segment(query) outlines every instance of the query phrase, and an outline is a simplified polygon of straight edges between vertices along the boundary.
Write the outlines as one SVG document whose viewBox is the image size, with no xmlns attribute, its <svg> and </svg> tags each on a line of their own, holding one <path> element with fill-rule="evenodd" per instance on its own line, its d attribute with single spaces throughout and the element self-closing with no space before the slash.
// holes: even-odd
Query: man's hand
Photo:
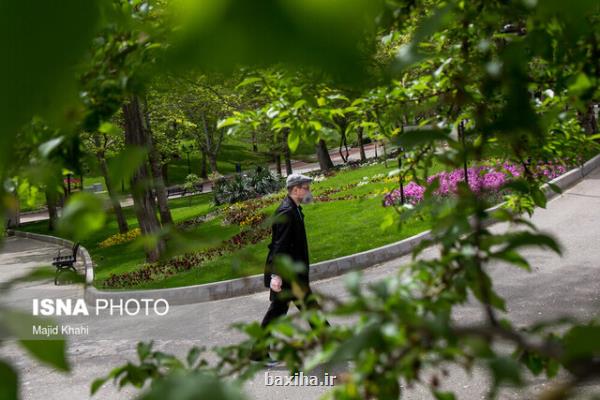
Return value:
<svg viewBox="0 0 600 400">
<path fill-rule="evenodd" d="M 282 279 L 277 275 L 273 274 L 272 276 L 271 274 L 270 288 L 275 292 L 280 292 L 282 289 Z"/>
</svg>

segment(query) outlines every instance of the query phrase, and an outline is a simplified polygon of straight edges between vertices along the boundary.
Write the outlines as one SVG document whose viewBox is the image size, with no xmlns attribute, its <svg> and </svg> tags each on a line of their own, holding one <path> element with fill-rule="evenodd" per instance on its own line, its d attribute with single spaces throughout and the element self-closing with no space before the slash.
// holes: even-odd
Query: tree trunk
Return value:
<svg viewBox="0 0 600 400">
<path fill-rule="evenodd" d="M 144 162 L 135 170 L 131 182 L 131 190 L 134 203 L 134 207 L 141 231 L 145 235 L 151 235 L 159 233 L 161 226 L 156 214 L 156 206 L 154 196 L 151 189 L 150 182 L 150 175 L 148 171 L 147 163 Z M 123 110 L 125 130 L 125 143 L 129 146 L 148 147 L 145 131 L 144 120 L 138 97 L 132 96 L 129 103 L 123 105 Z M 166 248 L 166 244 L 163 238 L 159 238 L 154 247 L 146 247 L 145 249 L 147 262 L 154 262 L 160 259 Z"/>
<path fill-rule="evenodd" d="M 9 207 L 7 211 L 8 217 L 6 228 L 18 228 L 20 224 L 20 204 L 18 196 L 16 194 L 12 196 L 13 198 L 13 206 Z"/>
<path fill-rule="evenodd" d="M 158 205 L 161 222 L 163 226 L 173 224 L 173 220 L 169 209 L 167 192 L 162 173 L 162 166 L 157 157 L 158 155 L 155 149 L 151 149 L 149 155 L 150 162 L 156 194 Z"/>
<path fill-rule="evenodd" d="M 207 168 L 208 170 L 207 163 L 207 159 L 206 152 L 204 151 L 202 151 L 201 164 L 201 168 L 200 175 L 201 177 L 206 179 L 208 176 L 208 175 Z"/>
<path fill-rule="evenodd" d="M 286 168 L 286 174 L 289 175 L 293 173 L 291 162 L 291 158 L 290 151 L 288 144 L 288 140 L 289 128 L 285 128 L 283 131 L 282 138 L 282 145 L 284 156 Z"/>
<path fill-rule="evenodd" d="M 581 125 L 585 132 L 590 135 L 598 132 L 598 123 L 595 116 L 594 107 L 594 103 L 590 102 L 585 112 L 578 112 L 578 118 Z"/>
<path fill-rule="evenodd" d="M 173 225 L 173 221 L 168 204 L 168 200 L 167 193 L 162 172 L 162 168 L 160 155 L 154 144 L 149 118 L 147 103 L 144 101 L 143 107 L 144 119 L 145 122 L 144 131 L 146 137 L 149 154 L 148 153 L 153 179 L 154 187 L 156 194 L 158 205 L 161 222 L 163 226 L 168 225 Z"/>
<path fill-rule="evenodd" d="M 257 139 L 256 131 L 254 129 L 252 132 L 252 145 L 253 151 L 254 153 L 258 152 Z"/>
<path fill-rule="evenodd" d="M 48 224 L 48 231 L 54 231 L 57 225 L 57 217 L 58 219 L 57 206 L 58 195 L 56 192 L 46 189 L 45 194 L 49 217 Z"/>
<path fill-rule="evenodd" d="M 164 179 L 165 185 L 167 186 L 169 185 L 168 168 L 168 163 L 162 163 L 162 175 Z"/>
<path fill-rule="evenodd" d="M 316 151 L 321 171 L 326 171 L 333 168 L 333 163 L 330 157 L 325 141 L 322 139 L 320 139 L 316 147 Z"/>
<path fill-rule="evenodd" d="M 281 162 L 281 157 L 280 153 L 276 153 L 274 157 L 274 159 L 276 166 L 277 173 L 280 177 L 282 175 Z"/>
<path fill-rule="evenodd" d="M 215 139 L 213 130 L 210 130 L 207 122 L 205 113 L 201 111 L 201 116 L 205 138 L 205 147 L 199 146 L 204 149 L 207 154 L 210 167 L 212 173 L 217 174 L 219 173 L 217 165 L 217 159 L 221 143 L 223 139 L 223 132 L 220 133 L 219 137 Z"/>
<path fill-rule="evenodd" d="M 347 142 L 347 121 L 345 117 L 338 117 L 334 119 L 339 128 L 341 137 L 340 142 L 339 149 L 339 153 L 344 163 L 347 163 L 349 156 L 349 152 Z M 343 147 L 345 147 L 346 153 L 344 156 L 343 152 Z"/>
<path fill-rule="evenodd" d="M 212 153 L 208 155 L 208 159 L 210 167 L 212 173 L 218 173 L 217 162 L 217 155 Z"/>
<path fill-rule="evenodd" d="M 388 168 L 387 159 L 387 153 L 386 144 L 384 140 L 382 140 L 383 155 L 384 159 L 384 165 L 387 169 Z"/>
<path fill-rule="evenodd" d="M 97 158 L 99 162 L 100 166 L 101 172 L 103 176 L 109 197 L 116 217 L 120 233 L 124 233 L 128 232 L 128 225 L 121 206 L 118 197 L 115 192 L 109 174 L 107 164 L 105 157 L 101 153 L 97 153 Z"/>
<path fill-rule="evenodd" d="M 357 132 L 358 138 L 358 142 L 360 150 L 360 160 L 364 162 L 367 159 L 364 147 L 363 136 L 363 128 L 361 127 L 359 127 Z"/>
</svg>

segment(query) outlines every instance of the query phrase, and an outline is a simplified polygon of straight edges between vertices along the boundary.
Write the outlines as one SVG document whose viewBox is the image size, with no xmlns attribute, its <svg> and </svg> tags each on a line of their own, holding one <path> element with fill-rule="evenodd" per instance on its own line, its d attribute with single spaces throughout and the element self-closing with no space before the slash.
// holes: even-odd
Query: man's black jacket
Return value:
<svg viewBox="0 0 600 400">
<path fill-rule="evenodd" d="M 275 212 L 275 221 L 272 227 L 272 238 L 265 266 L 264 277 L 264 283 L 266 287 L 270 287 L 271 274 L 275 272 L 273 263 L 276 255 L 288 254 L 293 261 L 300 262 L 305 266 L 305 270 L 297 275 L 297 282 L 304 285 L 308 286 L 309 278 L 309 263 L 308 246 L 304 222 L 304 216 L 301 210 L 303 208 L 297 205 L 288 194 L 285 198 Z M 283 288 L 290 288 L 290 283 L 283 280 Z"/>
</svg>

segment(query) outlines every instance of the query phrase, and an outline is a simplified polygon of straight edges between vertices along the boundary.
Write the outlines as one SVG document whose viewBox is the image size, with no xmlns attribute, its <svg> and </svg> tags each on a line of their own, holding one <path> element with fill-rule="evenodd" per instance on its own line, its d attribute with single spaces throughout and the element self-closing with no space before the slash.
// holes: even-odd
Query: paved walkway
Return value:
<svg viewBox="0 0 600 400">
<path fill-rule="evenodd" d="M 161 350 L 181 355 L 193 344 L 209 347 L 234 343 L 242 337 L 228 326 L 235 322 L 260 320 L 268 305 L 268 293 L 264 293 L 207 303 L 173 306 L 166 316 L 132 317 L 104 317 L 77 321 L 89 323 L 90 336 L 86 338 L 74 336 L 69 339 L 69 358 L 74 368 L 72 373 L 64 375 L 38 365 L 13 344 L 9 343 L 0 349 L 0 357 L 9 359 L 19 367 L 23 384 L 23 398 L 48 400 L 69 398 L 78 399 L 88 398 L 90 381 L 105 374 L 114 366 L 135 358 L 135 344 L 137 339 L 157 339 L 156 347 Z M 586 320 L 597 316 L 600 303 L 600 246 L 595 245 L 600 238 L 600 218 L 597 213 L 600 208 L 600 170 L 596 170 L 582 182 L 548 204 L 548 209 L 536 211 L 533 221 L 539 228 L 556 236 L 564 246 L 564 257 L 560 257 L 544 251 L 533 249 L 525 252 L 533 267 L 533 272 L 529 273 L 514 267 L 498 264 L 491 267 L 497 290 L 506 298 L 510 319 L 518 325 L 564 315 L 569 315 Z M 55 248 L 31 240 L 10 238 L 6 241 L 0 256 L 0 282 L 20 271 L 45 262 L 54 254 Z M 259 399 L 314 399 L 324 392 L 323 387 L 296 387 L 286 388 L 268 387 L 264 385 L 264 374 L 260 373 L 246 387 L 249 397 Z M 81 295 L 80 289 L 70 286 L 54 287 L 49 281 L 20 287 L 1 300 L 31 310 L 31 296 L 53 297 L 57 296 L 76 297 Z M 482 399 L 488 387 L 488 377 L 478 368 L 470 376 L 452 367 L 450 377 L 442 386 L 447 389 L 455 390 L 461 399 Z M 394 273 L 398 267 L 408 261 L 408 257 L 402 257 L 365 270 L 364 283 L 384 279 Z M 501 399 L 530 399 L 548 386 L 541 378 L 532 380 L 533 386 L 526 394 L 507 388 L 502 391 Z M 314 289 L 344 297 L 343 276 L 314 283 Z M 480 310 L 473 303 L 456 310 L 455 319 L 468 324 L 481 318 Z M 95 398 L 101 399 L 130 398 L 134 393 L 131 389 L 117 394 L 113 386 L 108 384 Z M 406 389 L 406 398 L 419 400 L 432 398 L 421 387 Z M 496 231 L 506 230 L 507 226 L 499 224 L 491 228 Z M 424 256 L 434 255 L 435 249 L 429 249 Z M 332 323 L 349 323 L 343 320 L 332 319 Z M 280 370 L 272 370 L 272 374 L 285 374 Z"/>
<path fill-rule="evenodd" d="M 292 170 L 296 173 L 305 173 L 320 170 L 319 162 L 308 163 L 303 161 L 292 160 Z M 49 219 L 47 210 L 40 210 L 42 211 L 29 212 L 21 214 L 20 221 L 22 223 L 34 222 Z M 383 148 L 379 145 L 372 143 L 364 146 L 365 154 L 368 159 L 383 155 Z M 331 159 L 334 165 L 345 163 L 339 153 L 338 148 L 329 151 Z M 348 159 L 350 161 L 360 160 L 360 151 L 359 147 L 349 148 Z M 122 207 L 128 207 L 133 206 L 133 199 L 128 195 L 120 201 Z M 203 183 L 203 193 L 212 192 L 212 184 L 209 180 Z M 287 176 L 285 165 L 286 164 L 282 163 L 282 175 Z M 275 173 L 276 169 L 275 164 L 270 164 L 270 170 Z M 175 195 L 168 198 L 175 198 L 182 197 L 181 195 Z M 343 152 L 345 158 L 346 154 L 345 148 Z"/>
</svg>

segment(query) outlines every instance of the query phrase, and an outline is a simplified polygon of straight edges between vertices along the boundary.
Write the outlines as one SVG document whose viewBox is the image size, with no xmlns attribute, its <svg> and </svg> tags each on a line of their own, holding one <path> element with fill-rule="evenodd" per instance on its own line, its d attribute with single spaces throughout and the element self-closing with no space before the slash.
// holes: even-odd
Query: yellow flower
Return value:
<svg viewBox="0 0 600 400">
<path fill-rule="evenodd" d="M 109 237 L 103 241 L 99 243 L 99 247 L 104 248 L 110 247 L 119 244 L 125 243 L 133 240 L 141 235 L 141 228 L 136 228 L 122 234 L 116 234 Z"/>
</svg>

